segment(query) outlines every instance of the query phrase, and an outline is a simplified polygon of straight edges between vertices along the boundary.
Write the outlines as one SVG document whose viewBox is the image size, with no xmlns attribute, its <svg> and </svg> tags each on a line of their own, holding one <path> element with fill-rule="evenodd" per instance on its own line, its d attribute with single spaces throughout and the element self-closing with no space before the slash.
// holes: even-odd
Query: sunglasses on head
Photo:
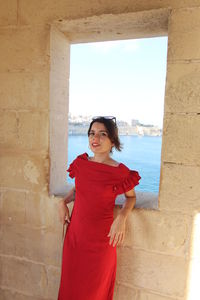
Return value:
<svg viewBox="0 0 200 300">
<path fill-rule="evenodd" d="M 116 126 L 116 117 L 112 116 L 96 116 L 91 119 L 93 120 L 100 119 L 104 119 L 114 121 L 114 122 Z"/>
</svg>

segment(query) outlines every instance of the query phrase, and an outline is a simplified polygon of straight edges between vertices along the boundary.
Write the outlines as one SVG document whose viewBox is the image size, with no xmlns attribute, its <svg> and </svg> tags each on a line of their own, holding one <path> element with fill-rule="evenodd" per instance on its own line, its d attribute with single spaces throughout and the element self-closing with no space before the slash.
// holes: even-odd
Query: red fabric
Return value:
<svg viewBox="0 0 200 300">
<path fill-rule="evenodd" d="M 58 300 L 112 300 L 113 296 L 116 270 L 116 247 L 109 245 L 109 237 L 107 237 L 113 220 L 113 212 L 116 196 L 132 189 L 135 185 L 139 184 L 140 177 L 138 172 L 129 170 L 123 163 L 116 167 L 88 160 L 88 155 L 85 153 L 76 158 L 70 166 L 68 170 L 70 177 L 75 177 L 76 195 L 70 223 L 67 229 L 63 247 L 62 268 L 60 286 Z"/>
</svg>

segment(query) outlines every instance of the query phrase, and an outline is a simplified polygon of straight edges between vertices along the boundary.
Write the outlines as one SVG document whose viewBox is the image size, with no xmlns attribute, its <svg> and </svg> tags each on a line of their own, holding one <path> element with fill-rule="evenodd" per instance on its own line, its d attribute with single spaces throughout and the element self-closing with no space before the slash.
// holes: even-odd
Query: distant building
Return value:
<svg viewBox="0 0 200 300">
<path fill-rule="evenodd" d="M 141 124 L 138 120 L 132 119 L 131 121 L 131 125 L 130 125 L 125 121 L 121 120 L 117 121 L 117 125 L 119 130 L 119 135 L 126 135 L 145 136 L 161 136 L 163 131 L 156 126 L 147 124 L 148 125 Z M 75 116 L 69 114 L 68 131 L 70 135 L 86 135 L 87 133 L 88 128 L 92 118 L 91 116 L 81 116 L 83 115 Z"/>
<path fill-rule="evenodd" d="M 139 120 L 133 119 L 131 121 L 131 126 L 136 126 L 140 124 Z"/>
</svg>

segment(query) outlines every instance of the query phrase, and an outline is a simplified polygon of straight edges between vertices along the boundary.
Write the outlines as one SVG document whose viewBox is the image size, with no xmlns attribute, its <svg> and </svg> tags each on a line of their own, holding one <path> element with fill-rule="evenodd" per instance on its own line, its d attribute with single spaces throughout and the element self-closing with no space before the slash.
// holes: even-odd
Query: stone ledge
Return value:
<svg viewBox="0 0 200 300">
<path fill-rule="evenodd" d="M 158 209 L 158 194 L 149 192 L 144 192 L 136 191 L 136 203 L 135 208 L 141 208 L 154 209 Z M 72 184 L 66 183 L 64 187 L 65 188 L 60 189 L 57 193 L 54 194 L 54 196 L 59 197 L 64 197 L 74 185 Z M 115 201 L 116 206 L 122 206 L 125 200 L 125 196 L 123 194 L 118 196 L 117 197 Z"/>
</svg>

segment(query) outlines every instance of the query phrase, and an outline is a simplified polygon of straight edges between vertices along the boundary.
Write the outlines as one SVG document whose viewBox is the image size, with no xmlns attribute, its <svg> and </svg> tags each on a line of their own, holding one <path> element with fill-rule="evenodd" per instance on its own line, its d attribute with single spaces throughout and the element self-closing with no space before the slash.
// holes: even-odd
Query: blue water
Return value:
<svg viewBox="0 0 200 300">
<path fill-rule="evenodd" d="M 143 136 L 145 137 L 131 136 L 121 136 L 120 139 L 123 145 L 123 149 L 121 152 L 113 151 L 112 157 L 119 162 L 123 163 L 133 170 L 137 170 L 142 178 L 139 185 L 138 185 L 135 190 L 149 192 L 158 193 L 159 189 L 160 170 L 161 148 L 162 137 L 151 137 Z M 76 156 L 85 152 L 92 156 L 92 152 L 88 149 L 88 140 L 87 136 L 77 136 L 69 135 L 68 144 L 68 162 L 71 163 L 76 157 Z M 73 182 L 73 180 L 68 177 L 68 181 Z"/>
</svg>

